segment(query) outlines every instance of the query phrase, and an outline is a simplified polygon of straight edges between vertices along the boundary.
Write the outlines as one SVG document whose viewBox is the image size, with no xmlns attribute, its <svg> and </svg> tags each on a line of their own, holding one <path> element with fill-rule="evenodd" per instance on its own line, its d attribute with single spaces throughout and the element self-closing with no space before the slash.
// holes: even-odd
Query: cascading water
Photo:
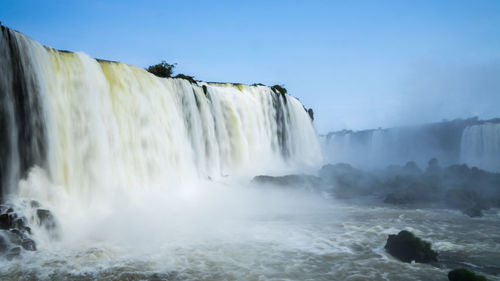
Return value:
<svg viewBox="0 0 500 281">
<path fill-rule="evenodd" d="M 192 83 L 181 79 L 160 79 L 141 69 L 123 64 L 93 59 L 84 54 L 58 51 L 41 45 L 16 32 L 3 28 L 0 43 L 1 66 L 3 74 L 0 86 L 2 90 L 1 126 L 3 130 L 1 138 L 2 160 L 0 174 L 3 187 L 12 187 L 31 170 L 31 173 L 43 173 L 52 184 L 60 186 L 67 193 L 85 197 L 110 188 L 146 188 L 171 185 L 182 186 L 182 182 L 195 179 L 218 178 L 228 174 L 247 173 L 292 163 L 314 164 L 320 157 L 315 132 L 310 119 L 300 103 L 293 97 L 275 93 L 268 87 L 225 84 Z"/>
<path fill-rule="evenodd" d="M 465 129 L 462 136 L 461 147 L 461 162 L 486 170 L 495 171 L 500 171 L 500 124 L 486 123 L 486 124 L 470 126 Z"/>
<path fill-rule="evenodd" d="M 276 92 L 269 87 L 222 83 L 191 82 L 181 79 L 159 78 L 139 68 L 121 63 L 93 59 L 83 53 L 73 53 L 45 47 L 17 32 L 2 26 L 0 38 L 0 151 L 0 174 L 1 202 L 7 202 L 17 206 L 16 211 L 25 216 L 36 241 L 40 261 L 59 259 L 62 252 L 78 265 L 80 256 L 98 247 L 109 255 L 121 255 L 128 251 L 161 246 L 181 240 L 197 241 L 202 231 L 206 237 L 210 231 L 199 227 L 224 228 L 221 221 L 252 209 L 260 199 L 244 188 L 251 176 L 265 172 L 275 172 L 319 165 L 321 156 L 318 139 L 311 119 L 300 102 L 292 96 Z M 44 231 L 36 212 L 39 204 L 53 213 L 57 224 L 56 235 Z M 17 279 L 9 275 L 0 266 L 0 276 Z M 136 246 L 147 235 L 147 243 Z M 121 250 L 114 248 L 115 243 L 121 244 Z M 0 249 L 4 237 L 0 232 Z M 30 253 L 24 253 L 25 258 L 30 258 Z"/>
<path fill-rule="evenodd" d="M 249 178 L 259 173 L 281 173 L 296 169 L 303 173 L 305 168 L 320 164 L 321 154 L 312 121 L 298 100 L 288 95 L 274 92 L 270 87 L 198 82 L 192 84 L 185 80 L 158 78 L 141 69 L 120 63 L 92 59 L 85 54 L 59 51 L 41 45 L 18 33 L 2 27 L 0 41 L 0 179 L 4 202 L 11 203 L 17 213 L 24 215 L 31 230 L 5 229 L 6 208 L 0 205 L 0 280 L 381 280 L 434 280 L 448 272 L 442 268 L 401 263 L 382 251 L 388 235 L 407 228 L 433 243 L 433 247 L 444 254 L 458 250 L 470 264 L 488 265 L 493 276 L 498 258 L 498 223 L 472 222 L 462 215 L 431 210 L 416 211 L 382 206 L 348 205 L 318 195 L 287 187 L 275 189 L 262 186 L 248 186 Z M 383 130 L 370 136 L 370 145 L 377 148 L 385 147 L 388 138 Z M 17 257 L 12 245 L 6 250 L 5 240 L 15 234 L 24 240 L 17 242 Z M 377 153 L 363 155 L 376 160 Z M 358 138 L 352 134 L 346 145 Z"/>
<path fill-rule="evenodd" d="M 358 131 L 346 131 L 334 132 L 322 137 L 322 143 L 325 159 L 332 163 L 343 162 L 359 167 L 366 168 L 379 168 L 394 164 L 404 165 L 407 161 L 414 161 L 422 168 L 426 167 L 428 161 L 432 158 L 437 158 L 442 166 L 457 164 L 465 164 L 490 171 L 500 172 L 500 142 L 499 131 L 500 125 L 497 120 L 483 121 L 474 118 L 463 120 L 455 120 L 416 126 Z"/>
</svg>

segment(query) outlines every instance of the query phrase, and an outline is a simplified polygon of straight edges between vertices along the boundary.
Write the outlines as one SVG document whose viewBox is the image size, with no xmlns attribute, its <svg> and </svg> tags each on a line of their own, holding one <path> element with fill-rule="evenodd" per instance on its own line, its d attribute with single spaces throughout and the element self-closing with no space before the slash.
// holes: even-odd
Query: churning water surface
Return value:
<svg viewBox="0 0 500 281">
<path fill-rule="evenodd" d="M 460 213 L 441 209 L 425 210 L 403 209 L 360 202 L 338 202 L 312 195 L 287 191 L 261 190 L 242 188 L 235 192 L 225 186 L 206 191 L 180 194 L 159 195 L 153 192 L 133 195 L 133 200 L 126 199 L 114 204 L 107 210 L 97 207 L 101 211 L 80 216 L 57 214 L 61 226 L 59 239 L 37 238 L 40 251 L 24 253 L 23 258 L 2 262 L 0 273 L 1 280 L 392 280 L 446 280 L 449 268 L 468 267 L 487 276 L 492 280 L 498 280 L 500 272 L 500 211 L 490 209 L 483 218 L 470 218 Z M 387 236 L 403 229 L 410 230 L 420 237 L 431 242 L 440 255 L 440 265 L 406 264 L 396 260 L 383 251 Z"/>
</svg>

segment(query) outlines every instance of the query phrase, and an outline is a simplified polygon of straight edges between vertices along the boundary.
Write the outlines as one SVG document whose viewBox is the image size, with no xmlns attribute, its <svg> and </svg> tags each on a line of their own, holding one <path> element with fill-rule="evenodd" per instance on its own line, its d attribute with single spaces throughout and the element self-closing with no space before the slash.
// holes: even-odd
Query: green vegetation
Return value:
<svg viewBox="0 0 500 281">
<path fill-rule="evenodd" d="M 187 80 L 192 83 L 196 83 L 196 81 L 193 76 L 191 76 L 180 73 L 173 77 L 174 69 L 178 63 L 170 64 L 165 61 L 162 61 L 161 63 L 154 65 L 149 66 L 146 70 L 151 73 L 159 77 L 166 78 L 174 78 L 183 79 Z"/>
<path fill-rule="evenodd" d="M 161 63 L 155 65 L 149 66 L 146 70 L 151 73 L 159 77 L 163 77 L 164 78 L 168 77 L 172 77 L 173 71 L 176 65 L 176 63 L 172 64 L 167 63 L 166 61 L 162 61 Z"/>
<path fill-rule="evenodd" d="M 487 280 L 484 276 L 478 275 L 468 270 L 464 269 L 456 269 L 454 270 L 453 270 L 448 273 L 448 277 L 449 281 L 487 281 Z"/>
</svg>

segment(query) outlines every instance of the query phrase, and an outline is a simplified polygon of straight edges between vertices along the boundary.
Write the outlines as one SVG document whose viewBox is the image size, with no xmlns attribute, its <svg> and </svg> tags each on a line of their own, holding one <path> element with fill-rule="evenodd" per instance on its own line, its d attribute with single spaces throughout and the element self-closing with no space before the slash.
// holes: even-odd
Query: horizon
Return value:
<svg viewBox="0 0 500 281">
<path fill-rule="evenodd" d="M 147 6 L 127 1 L 120 4 L 100 1 L 74 2 L 70 3 L 54 2 L 49 5 L 32 1 L 5 1 L 0 16 L 3 25 L 15 29 L 46 46 L 78 52 L 82 51 L 95 58 L 117 61 L 143 68 L 164 61 L 177 64 L 175 73 L 182 73 L 203 81 L 226 81 L 245 84 L 262 83 L 267 85 L 282 84 L 308 108 L 314 108 L 316 128 L 320 134 L 346 129 L 357 130 L 392 127 L 474 117 L 486 120 L 500 115 L 500 79 L 500 37 L 495 27 L 500 26 L 500 3 L 493 1 L 468 2 L 462 1 L 422 2 L 417 4 L 388 1 L 378 4 L 362 1 L 347 3 L 317 1 L 311 2 L 234 3 L 223 1 L 208 4 L 202 1 L 164 3 L 155 0 Z"/>
</svg>

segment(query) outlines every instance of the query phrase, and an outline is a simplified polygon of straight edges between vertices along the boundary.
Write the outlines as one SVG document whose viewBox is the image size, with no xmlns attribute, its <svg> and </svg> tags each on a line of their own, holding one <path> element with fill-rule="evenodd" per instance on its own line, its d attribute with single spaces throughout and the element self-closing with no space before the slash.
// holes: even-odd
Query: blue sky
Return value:
<svg viewBox="0 0 500 281">
<path fill-rule="evenodd" d="M 94 57 L 120 61 L 143 67 L 165 60 L 178 63 L 177 72 L 188 74 L 205 81 L 224 81 L 250 83 L 284 84 L 289 92 L 315 111 L 317 128 L 320 133 L 346 128 L 359 129 L 400 125 L 466 117 L 477 115 L 482 118 L 500 117 L 500 1 L 260 1 L 96 1 L 46 1 L 0 0 L 0 20 L 3 24 L 18 30 L 43 44 L 59 49 L 85 52 Z"/>
</svg>

